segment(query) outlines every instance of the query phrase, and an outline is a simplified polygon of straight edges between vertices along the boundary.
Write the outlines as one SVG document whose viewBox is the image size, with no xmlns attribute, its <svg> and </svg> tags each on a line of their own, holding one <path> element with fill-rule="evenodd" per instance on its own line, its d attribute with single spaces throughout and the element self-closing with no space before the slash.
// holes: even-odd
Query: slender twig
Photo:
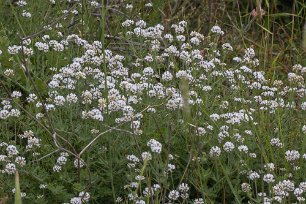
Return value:
<svg viewBox="0 0 306 204">
<path fill-rule="evenodd" d="M 103 126 L 104 126 L 113 130 L 124 132 L 129 134 L 133 135 L 133 132 L 127 130 L 121 129 L 114 127 L 112 127 L 108 125 L 103 124 Z"/>
<path fill-rule="evenodd" d="M 117 128 L 126 123 L 128 122 L 123 122 L 125 123 L 122 123 L 118 125 L 103 132 L 99 134 L 90 142 L 84 147 L 78 155 L 79 155 L 79 158 L 91 145 L 103 135 L 109 132 L 113 131 L 114 128 Z"/>
<path fill-rule="evenodd" d="M 55 153 L 59 152 L 60 150 L 61 149 L 56 149 L 58 150 L 55 150 L 40 158 L 35 160 L 32 160 L 31 163 L 37 162 L 43 160 L 43 159 L 48 157 Z"/>
</svg>

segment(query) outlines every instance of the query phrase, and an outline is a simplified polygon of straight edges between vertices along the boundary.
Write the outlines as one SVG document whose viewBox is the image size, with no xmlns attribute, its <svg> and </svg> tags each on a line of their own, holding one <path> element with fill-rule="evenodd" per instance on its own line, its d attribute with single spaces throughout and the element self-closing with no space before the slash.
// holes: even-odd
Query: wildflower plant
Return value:
<svg viewBox="0 0 306 204">
<path fill-rule="evenodd" d="M 0 115 L 1 138 L 0 143 L 0 198 L 6 195 L 12 200 L 14 192 L 14 173 L 19 173 L 22 200 L 26 203 L 219 203 L 272 203 L 301 202 L 305 200 L 306 185 L 303 174 L 306 156 L 304 147 L 306 130 L 304 120 L 306 105 L 305 73 L 306 67 L 296 64 L 285 79 L 268 78 L 260 68 L 261 63 L 256 57 L 256 50 L 250 46 L 239 52 L 224 37 L 228 34 L 216 24 L 205 34 L 190 30 L 189 23 L 183 20 L 169 26 L 147 22 L 133 12 L 138 9 L 129 3 L 122 2 L 117 5 L 108 5 L 106 15 L 105 5 L 97 1 L 83 1 L 75 0 L 59 1 L 55 0 L 47 1 L 46 19 L 37 21 L 43 16 L 41 12 L 35 12 L 30 5 L 36 5 L 35 1 L 20 0 L 9 5 L 18 26 L 18 38 L 9 40 L 10 33 L 1 33 L 0 72 L 1 76 Z M 123 17 L 114 25 L 110 25 L 111 30 L 121 30 L 114 34 L 106 30 L 106 23 L 113 18 L 112 9 L 121 13 Z M 41 30 L 32 33 L 32 20 L 41 24 Z M 147 11 L 154 8 L 154 2 L 143 5 Z M 43 21 L 56 18 L 48 24 Z M 93 26 L 100 28 L 94 31 Z"/>
</svg>

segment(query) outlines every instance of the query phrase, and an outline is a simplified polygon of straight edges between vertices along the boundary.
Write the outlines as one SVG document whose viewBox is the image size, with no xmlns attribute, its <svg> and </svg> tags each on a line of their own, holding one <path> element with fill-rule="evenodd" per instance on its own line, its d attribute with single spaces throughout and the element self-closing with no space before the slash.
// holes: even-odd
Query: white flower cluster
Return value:
<svg viewBox="0 0 306 204">
<path fill-rule="evenodd" d="M 17 119 L 20 115 L 21 114 L 19 110 L 14 108 L 13 107 L 10 100 L 3 100 L 1 103 L 2 107 L 2 109 L 0 105 L 0 119 L 4 120 L 8 119 L 12 117 L 17 117 Z M 21 93 L 17 91 L 12 93 L 12 97 L 13 97 L 17 98 L 21 96 Z"/>
<path fill-rule="evenodd" d="M 154 139 L 150 139 L 148 143 L 147 142 L 147 147 L 148 145 L 151 149 L 151 151 L 156 153 L 160 154 L 162 149 L 162 144 L 156 140 Z"/>
<path fill-rule="evenodd" d="M 0 150 L 4 149 L 5 154 L 0 154 L 0 164 L 5 168 L 1 170 L 0 170 L 2 173 L 13 174 L 16 172 L 17 168 L 18 167 L 22 167 L 26 165 L 26 160 L 24 157 L 20 156 L 18 156 L 20 153 L 15 145 L 9 145 L 6 143 L 2 142 L 0 145 Z"/>
<path fill-rule="evenodd" d="M 68 153 L 64 152 L 63 152 L 59 155 L 61 156 L 57 158 L 57 162 L 56 163 L 53 167 L 53 171 L 56 172 L 61 172 L 62 168 L 62 166 L 66 164 L 67 160 L 68 155 L 69 157 Z"/>
<path fill-rule="evenodd" d="M 90 194 L 87 192 L 82 192 L 84 191 L 80 192 L 78 197 L 74 197 L 70 199 L 70 204 L 81 204 L 85 202 L 89 202 L 90 198 Z"/>
</svg>

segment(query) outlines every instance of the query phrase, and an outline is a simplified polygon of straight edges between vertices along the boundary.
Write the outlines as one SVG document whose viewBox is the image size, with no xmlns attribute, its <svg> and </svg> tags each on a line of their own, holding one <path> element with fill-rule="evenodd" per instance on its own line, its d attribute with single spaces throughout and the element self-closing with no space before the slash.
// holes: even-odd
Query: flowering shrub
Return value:
<svg viewBox="0 0 306 204">
<path fill-rule="evenodd" d="M 188 22 L 181 21 L 167 28 L 160 24 L 152 25 L 138 18 L 123 19 L 120 24 L 121 32 L 114 36 L 106 35 L 102 24 L 102 39 L 64 29 L 67 22 L 85 11 L 94 11 L 102 6 L 98 1 L 83 2 L 75 0 L 64 2 L 50 1 L 50 7 L 68 5 L 70 10 L 62 10 L 62 20 L 44 27 L 42 31 L 24 37 L 19 44 L 8 42 L 1 47 L 1 91 L 0 122 L 1 128 L 0 159 L 1 181 L 0 196 L 13 200 L 15 171 L 20 172 L 21 196 L 26 203 L 163 203 L 272 203 L 301 202 L 305 200 L 306 186 L 303 173 L 305 166 L 306 153 L 304 148 L 306 129 L 304 118 L 306 108 L 305 67 L 298 64 L 294 66 L 286 79 L 280 80 L 266 77 L 264 71 L 260 71 L 260 63 L 253 48 L 246 48 L 242 53 L 235 50 L 232 45 L 224 40 L 225 32 L 216 24 L 207 34 L 189 31 Z M 18 0 L 14 9 L 15 19 L 26 23 L 34 14 L 27 10 L 28 1 Z M 122 10 L 128 13 L 133 11 L 133 4 L 127 4 Z M 115 39 L 123 43 L 122 47 L 113 47 L 111 42 Z M 83 29 L 85 16 L 76 25 Z M 152 4 L 147 3 L 144 7 L 151 8 Z"/>
</svg>

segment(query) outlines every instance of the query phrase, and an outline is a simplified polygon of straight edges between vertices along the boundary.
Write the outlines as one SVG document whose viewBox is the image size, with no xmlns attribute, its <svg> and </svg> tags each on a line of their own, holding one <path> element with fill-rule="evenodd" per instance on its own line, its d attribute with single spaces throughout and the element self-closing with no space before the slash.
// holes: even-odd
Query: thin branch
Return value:
<svg viewBox="0 0 306 204">
<path fill-rule="evenodd" d="M 56 149 L 58 150 L 55 150 L 40 158 L 35 160 L 32 160 L 31 163 L 37 162 L 43 160 L 43 159 L 48 157 L 55 153 L 59 152 L 60 150 L 61 149 Z"/>
<path fill-rule="evenodd" d="M 127 122 L 123 123 L 122 123 L 118 125 L 113 128 L 111 128 L 103 132 L 98 135 L 90 142 L 84 147 L 78 155 L 79 155 L 79 158 L 91 145 L 103 135 L 109 132 L 113 131 L 114 128 L 117 128 L 126 123 Z"/>
<path fill-rule="evenodd" d="M 112 127 L 108 125 L 103 124 L 103 126 L 104 126 L 113 130 L 115 130 L 127 133 L 133 135 L 133 132 L 127 130 L 121 129 L 114 127 Z"/>
</svg>

